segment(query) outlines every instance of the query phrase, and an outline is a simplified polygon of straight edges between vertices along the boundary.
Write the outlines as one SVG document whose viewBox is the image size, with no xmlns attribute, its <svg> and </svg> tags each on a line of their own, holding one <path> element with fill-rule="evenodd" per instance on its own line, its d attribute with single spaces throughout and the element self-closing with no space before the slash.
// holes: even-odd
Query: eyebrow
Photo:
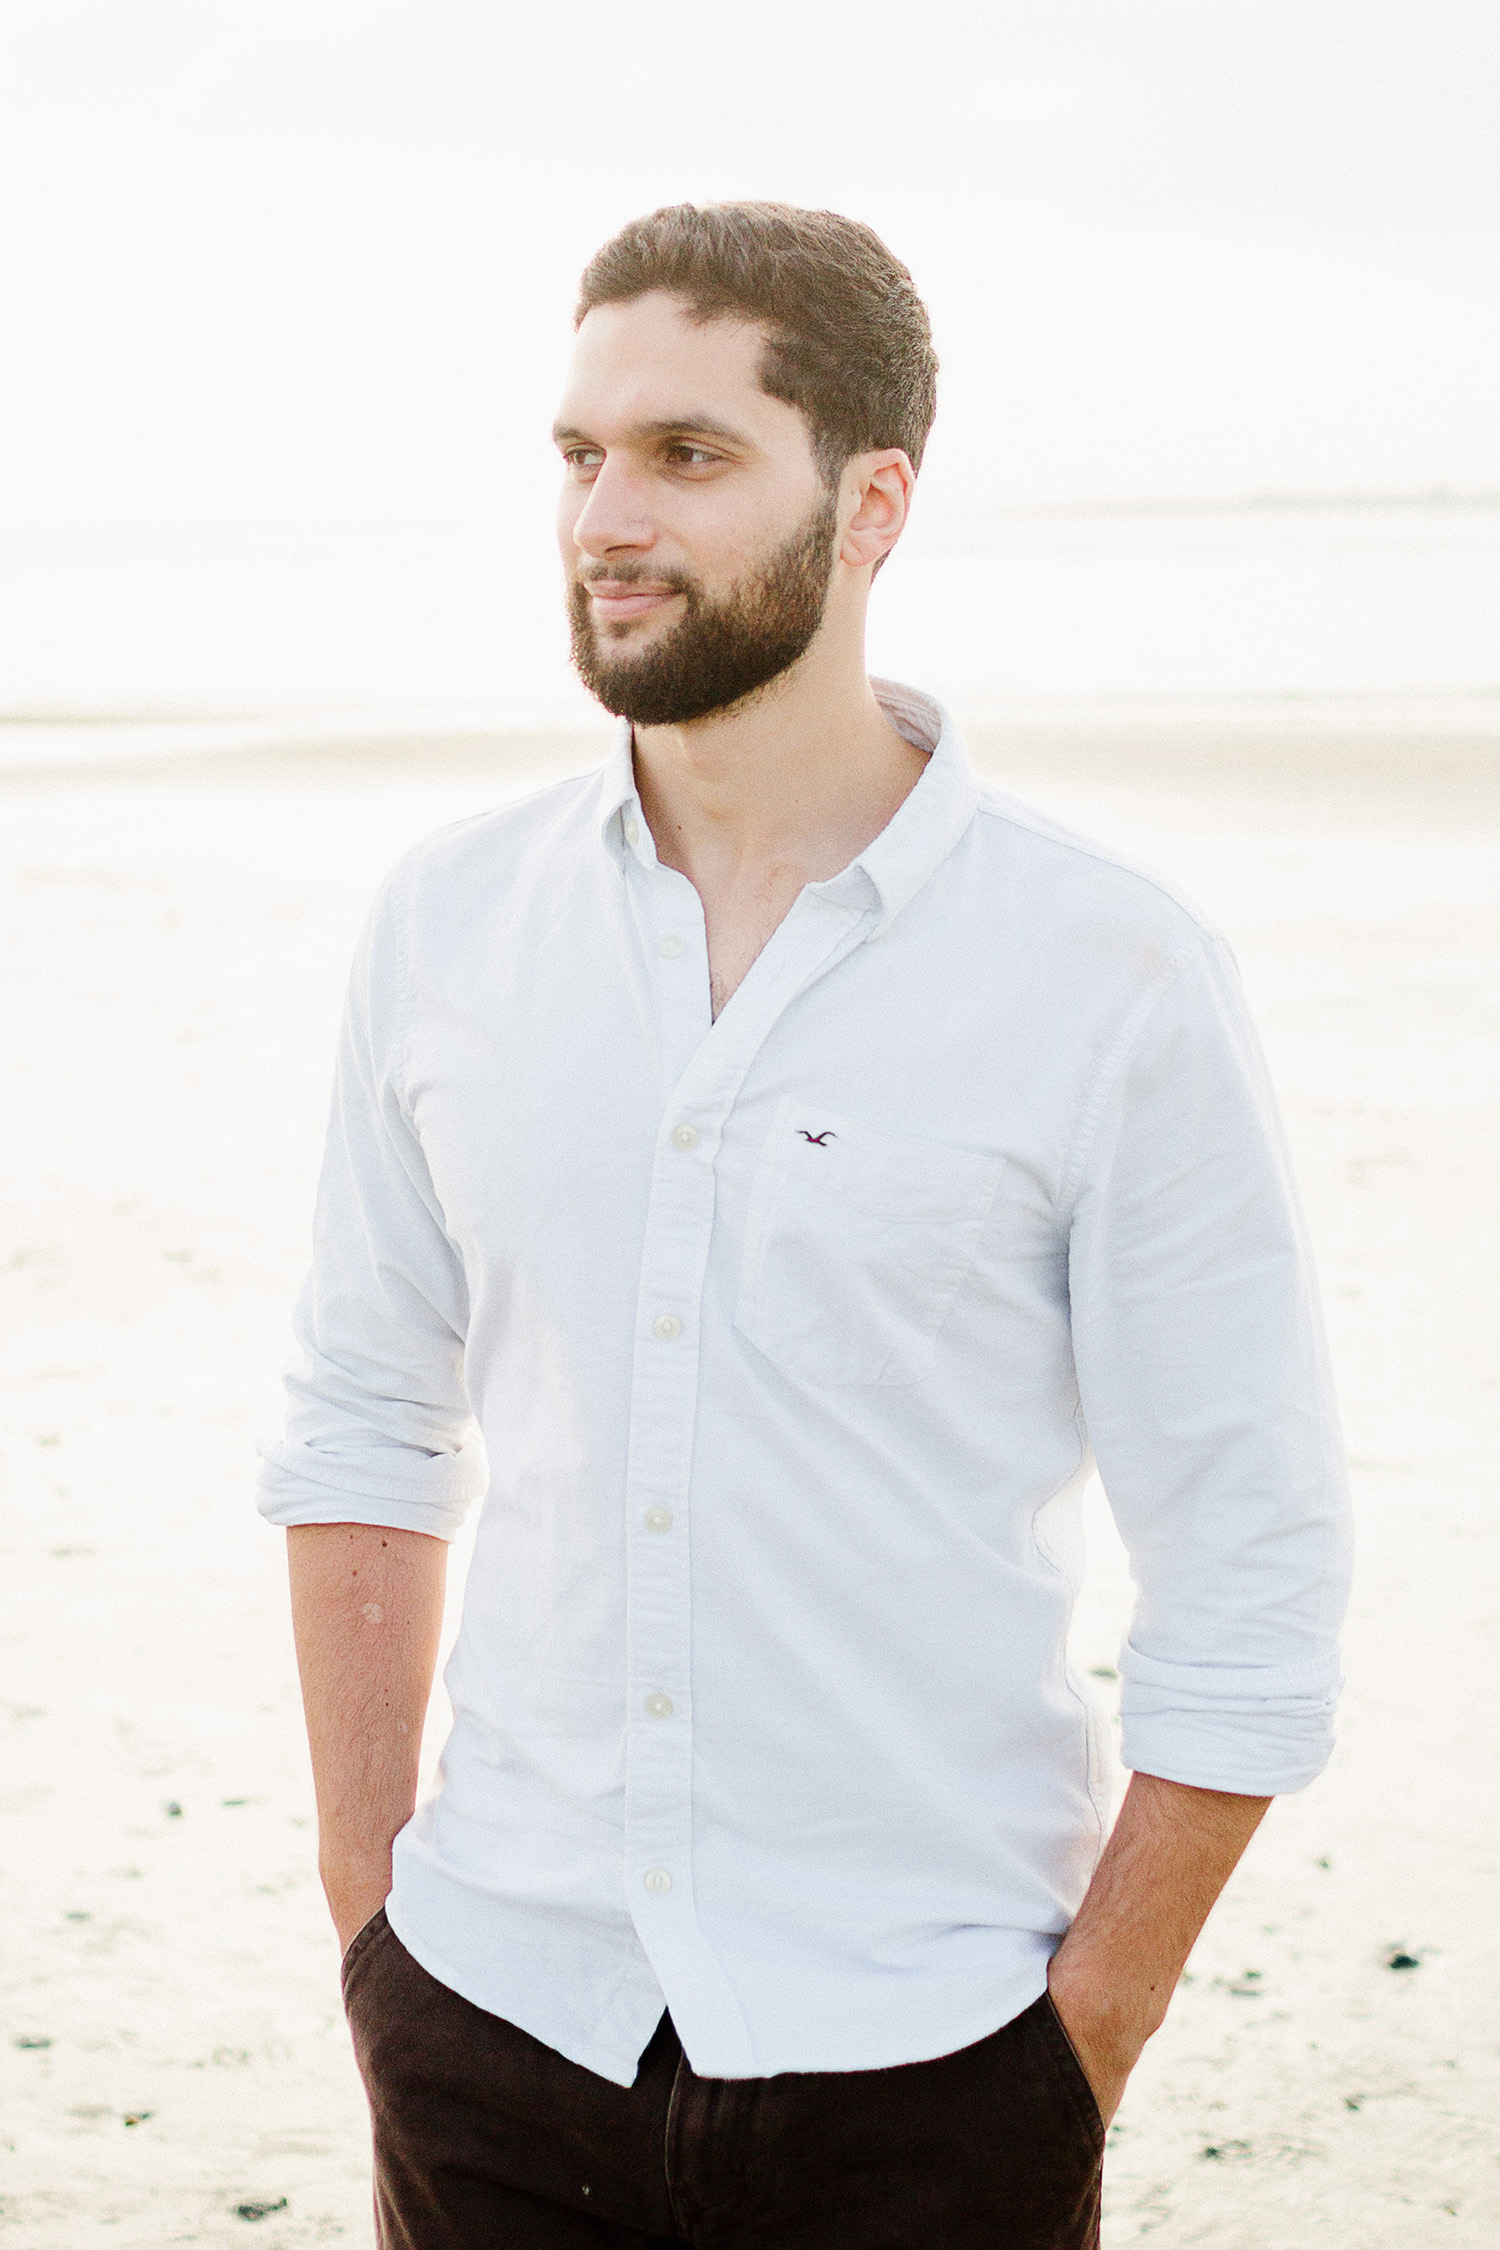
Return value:
<svg viewBox="0 0 1500 2250">
<path fill-rule="evenodd" d="M 714 439 L 747 449 L 751 442 L 745 433 L 704 414 L 690 414 L 639 423 L 632 427 L 629 434 L 632 438 L 699 437 Z M 553 427 L 552 437 L 555 443 L 595 443 L 588 433 L 571 425 L 559 423 Z"/>
</svg>

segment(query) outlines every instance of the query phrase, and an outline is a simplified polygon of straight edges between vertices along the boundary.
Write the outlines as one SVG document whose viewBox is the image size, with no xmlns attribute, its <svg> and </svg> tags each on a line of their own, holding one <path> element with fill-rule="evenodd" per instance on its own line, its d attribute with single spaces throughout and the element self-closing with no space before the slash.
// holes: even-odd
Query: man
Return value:
<svg viewBox="0 0 1500 2250">
<path fill-rule="evenodd" d="M 1326 1760 L 1345 1563 L 1345 1503 L 1314 1291 L 1271 1097 L 1225 946 L 1159 884 L 974 781 L 955 731 L 926 697 L 866 679 L 862 637 L 871 579 L 900 537 L 934 406 L 935 357 L 910 276 L 867 229 L 828 214 L 734 204 L 670 209 L 627 228 L 587 269 L 560 421 L 562 545 L 578 670 L 621 725 L 607 767 L 428 840 L 399 867 L 375 908 L 352 982 L 286 1441 L 268 1454 L 264 1512 L 289 1527 L 294 1612 L 320 1811 L 320 1868 L 345 1954 L 345 1996 L 374 2117 L 379 2225 L 386 2250 L 697 2243 L 721 2250 L 1069 2250 L 1096 2240 L 1103 2131 L 1207 1912 L 1274 1793 L 1306 1784 Z M 1090 1449 L 1131 1553 L 1139 1598 L 1122 1666 L 1129 1794 L 1106 1844 L 1107 1760 L 1064 1655 Z M 438 1642 L 446 1542 L 482 1491 L 439 1794 L 414 1813 L 418 1746 Z"/>
</svg>

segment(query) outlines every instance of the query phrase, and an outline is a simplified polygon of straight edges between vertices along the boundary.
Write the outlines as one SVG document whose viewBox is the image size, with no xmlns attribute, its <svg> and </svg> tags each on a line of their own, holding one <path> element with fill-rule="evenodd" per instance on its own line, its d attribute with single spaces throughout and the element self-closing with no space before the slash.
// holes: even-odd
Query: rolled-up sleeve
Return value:
<svg viewBox="0 0 1500 2250">
<path fill-rule="evenodd" d="M 402 870 L 377 901 L 356 956 L 342 1027 L 326 1148 L 316 1203 L 312 1268 L 297 1309 L 285 1437 L 261 1449 L 260 1510 L 282 1525 L 346 1522 L 380 1524 L 452 1539 L 485 1481 L 484 1454 L 465 1391 L 463 1354 L 469 1303 L 462 1261 L 448 1234 L 403 1092 Z"/>
<path fill-rule="evenodd" d="M 1339 1672 L 1337 1636 L 1347 1595 L 1351 1539 L 1343 1456 L 1310 1255 L 1274 1099 L 1231 956 L 1212 938 L 1164 973 L 1102 1061 L 1075 1162 L 1070 1247 L 1071 1317 L 1082 1407 L 1106 1494 L 1129 1554 L 1137 1600 L 1122 1657 L 1122 1754 L 1127 1767 L 1196 1786 L 1266 1796 L 1305 1786 L 1328 1761 Z"/>
</svg>

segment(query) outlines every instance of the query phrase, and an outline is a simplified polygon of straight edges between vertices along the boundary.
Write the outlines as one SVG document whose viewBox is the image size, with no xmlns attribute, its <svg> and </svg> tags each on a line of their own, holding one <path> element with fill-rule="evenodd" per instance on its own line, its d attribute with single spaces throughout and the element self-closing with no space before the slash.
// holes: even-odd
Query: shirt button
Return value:
<svg viewBox="0 0 1500 2250">
<path fill-rule="evenodd" d="M 696 1146 L 699 1138 L 698 1130 L 690 1123 L 682 1123 L 674 1128 L 671 1138 L 675 1148 L 688 1152 Z"/>
<path fill-rule="evenodd" d="M 659 950 L 664 958 L 672 960 L 680 958 L 685 950 L 685 940 L 679 935 L 671 932 L 660 939 Z"/>
<path fill-rule="evenodd" d="M 630 818 L 625 821 L 623 833 L 627 844 L 633 847 L 639 842 L 639 826 L 635 818 Z"/>
<path fill-rule="evenodd" d="M 643 1519 L 646 1527 L 653 1532 L 664 1533 L 670 1529 L 673 1521 L 671 1511 L 663 1507 L 653 1506 L 646 1511 Z"/>
<path fill-rule="evenodd" d="M 648 1891 L 657 1894 L 663 1894 L 670 1890 L 672 1881 L 670 1873 L 663 1868 L 654 1868 L 647 1871 L 644 1876 L 644 1885 Z"/>
<path fill-rule="evenodd" d="M 652 1718 L 663 1719 L 670 1717 L 673 1713 L 674 1707 L 672 1699 L 664 1693 L 654 1692 L 645 1698 L 645 1709 Z"/>
<path fill-rule="evenodd" d="M 665 1313 L 658 1316 L 653 1324 L 656 1337 L 664 1341 L 674 1340 L 681 1334 L 682 1322 L 676 1315 Z"/>
</svg>

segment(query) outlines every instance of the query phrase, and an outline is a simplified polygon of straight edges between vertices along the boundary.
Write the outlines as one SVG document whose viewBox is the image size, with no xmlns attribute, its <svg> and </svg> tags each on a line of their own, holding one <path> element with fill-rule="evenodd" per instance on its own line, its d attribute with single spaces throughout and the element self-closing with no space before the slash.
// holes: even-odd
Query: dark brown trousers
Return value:
<svg viewBox="0 0 1500 2250">
<path fill-rule="evenodd" d="M 879 2250 L 1091 2250 L 1097 2244 L 1103 2127 L 1087 2081 L 1047 1996 L 988 2038 L 944 2058 L 883 2069 L 720 2081 L 697 2076 L 664 2017 L 628 2089 L 601 2078 L 434 1980 L 402 1946 L 381 1912 L 355 1939 L 344 1964 L 345 2002 L 374 2121 L 377 2227 L 381 2250 Z"/>
</svg>

